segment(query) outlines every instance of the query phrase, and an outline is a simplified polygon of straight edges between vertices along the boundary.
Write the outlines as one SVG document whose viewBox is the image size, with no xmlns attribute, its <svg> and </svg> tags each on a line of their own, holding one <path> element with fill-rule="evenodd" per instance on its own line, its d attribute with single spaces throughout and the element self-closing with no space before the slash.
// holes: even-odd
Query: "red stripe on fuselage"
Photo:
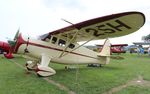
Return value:
<svg viewBox="0 0 150 94">
<path fill-rule="evenodd" d="M 62 53 L 63 49 L 60 49 L 47 46 L 35 43 L 33 43 L 29 41 L 28 42 L 26 41 L 23 39 L 21 33 L 18 37 L 17 42 L 15 48 L 15 52 L 17 52 L 19 48 L 22 44 L 27 44 L 28 43 L 28 46 L 31 45 L 44 48 L 50 49 L 58 51 L 61 51 Z M 90 58 L 97 59 L 97 58 L 90 56 L 78 53 L 73 52 L 65 51 L 66 52 L 77 55 Z"/>
<path fill-rule="evenodd" d="M 29 45 L 31 45 L 44 48 L 55 50 L 60 51 L 64 51 L 61 49 L 55 48 L 43 45 L 29 42 Z M 88 56 L 86 55 L 73 52 L 65 51 L 66 52 L 77 55 L 84 56 L 85 57 L 97 59 L 97 58 L 90 56 Z"/>
</svg>

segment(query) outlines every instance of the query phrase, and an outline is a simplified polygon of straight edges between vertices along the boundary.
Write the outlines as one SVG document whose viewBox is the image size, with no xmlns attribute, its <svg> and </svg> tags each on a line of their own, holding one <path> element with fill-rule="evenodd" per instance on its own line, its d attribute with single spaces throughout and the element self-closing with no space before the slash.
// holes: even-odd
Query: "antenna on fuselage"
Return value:
<svg viewBox="0 0 150 94">
<path fill-rule="evenodd" d="M 79 28 L 74 24 L 71 22 L 67 20 L 62 18 L 61 20 L 62 20 L 70 24 L 75 28 L 78 30 L 82 29 L 80 28 Z"/>
<path fill-rule="evenodd" d="M 74 24 L 69 21 L 67 21 L 67 20 L 62 18 L 61 20 L 62 20 L 74 26 Z"/>
</svg>

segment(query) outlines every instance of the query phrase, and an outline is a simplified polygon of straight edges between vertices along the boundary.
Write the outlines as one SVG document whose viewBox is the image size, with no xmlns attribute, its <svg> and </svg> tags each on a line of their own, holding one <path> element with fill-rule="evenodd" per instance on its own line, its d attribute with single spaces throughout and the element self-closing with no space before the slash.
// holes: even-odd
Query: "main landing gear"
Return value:
<svg viewBox="0 0 150 94">
<path fill-rule="evenodd" d="M 49 67 L 48 67 L 50 60 L 51 62 L 51 58 L 49 58 L 46 54 L 42 54 L 41 61 L 41 63 L 39 64 L 35 63 L 31 61 L 28 61 L 26 64 L 26 68 L 29 70 L 34 70 L 37 74 L 39 76 L 45 77 L 46 76 L 50 76 L 56 74 L 56 71 L 53 69 Z"/>
</svg>

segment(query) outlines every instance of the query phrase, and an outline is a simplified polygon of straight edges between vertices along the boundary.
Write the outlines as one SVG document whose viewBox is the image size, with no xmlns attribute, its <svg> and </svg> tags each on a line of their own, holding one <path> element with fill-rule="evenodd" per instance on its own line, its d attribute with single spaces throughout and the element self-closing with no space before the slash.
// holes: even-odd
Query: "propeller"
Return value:
<svg viewBox="0 0 150 94">
<path fill-rule="evenodd" d="M 17 30 L 19 31 L 17 31 L 13 40 L 8 40 L 9 45 L 12 47 L 14 47 L 15 46 L 19 35 L 20 29 Z"/>
<path fill-rule="evenodd" d="M 19 35 L 19 30 L 20 32 L 19 28 L 15 35 L 14 39 L 12 40 L 10 40 L 9 38 L 8 43 L 10 47 L 9 52 L 3 55 L 7 58 L 10 59 L 14 58 L 13 57 L 12 53 L 14 52 L 14 50 L 15 46 Z"/>
<path fill-rule="evenodd" d="M 14 40 L 17 40 L 20 32 L 20 28 L 19 28 L 15 35 Z"/>
</svg>

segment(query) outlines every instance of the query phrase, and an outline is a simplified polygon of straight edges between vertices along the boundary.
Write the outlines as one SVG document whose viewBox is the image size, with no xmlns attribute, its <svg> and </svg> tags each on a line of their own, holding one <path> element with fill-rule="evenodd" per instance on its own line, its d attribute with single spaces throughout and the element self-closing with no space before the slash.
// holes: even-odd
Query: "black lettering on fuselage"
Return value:
<svg viewBox="0 0 150 94">
<path fill-rule="evenodd" d="M 91 34 L 94 34 L 92 35 L 96 37 L 101 36 L 107 34 L 111 33 L 110 34 L 117 32 L 115 31 L 124 31 L 122 29 L 123 27 L 127 29 L 132 29 L 132 28 L 121 21 L 119 20 L 115 20 L 115 22 L 119 25 L 115 25 L 111 23 L 107 23 L 96 26 L 93 28 L 88 28 L 84 30 L 88 33 L 91 32 L 94 32 Z"/>
</svg>

